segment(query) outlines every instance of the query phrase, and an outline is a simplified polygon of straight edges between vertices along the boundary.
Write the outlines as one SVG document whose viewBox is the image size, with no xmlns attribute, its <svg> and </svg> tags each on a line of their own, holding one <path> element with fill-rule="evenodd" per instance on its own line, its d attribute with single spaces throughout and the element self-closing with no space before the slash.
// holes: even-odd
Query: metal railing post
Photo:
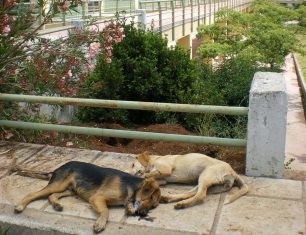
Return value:
<svg viewBox="0 0 306 235">
<path fill-rule="evenodd" d="M 209 25 L 211 25 L 211 17 L 212 11 L 211 13 L 212 7 L 211 6 L 212 0 L 209 0 Z"/>
<path fill-rule="evenodd" d="M 174 5 L 174 1 L 171 1 L 172 16 L 172 41 L 176 40 L 175 39 L 175 12 Z"/>
<path fill-rule="evenodd" d="M 63 26 L 66 26 L 66 12 L 64 12 L 62 13 L 63 19 Z"/>
<path fill-rule="evenodd" d="M 191 32 L 193 32 L 193 0 L 190 0 L 191 14 Z"/>
<path fill-rule="evenodd" d="M 182 18 L 183 16 L 182 21 L 182 33 L 184 37 L 185 35 L 185 5 L 184 0 L 180 0 L 182 1 L 182 15 L 183 13 Z"/>
<path fill-rule="evenodd" d="M 158 5 L 159 19 L 159 24 L 160 28 L 159 26 L 160 34 L 161 36 L 162 34 L 162 12 L 161 7 L 161 3 L 159 0 Z"/>
<path fill-rule="evenodd" d="M 102 0 L 100 0 L 98 3 L 99 15 L 100 19 L 102 15 Z"/>
<path fill-rule="evenodd" d="M 215 24 L 215 20 L 216 6 L 216 0 L 213 0 L 214 8 L 214 15 L 213 16 L 214 22 Z"/>
<path fill-rule="evenodd" d="M 197 0 L 198 10 L 198 28 L 200 24 L 200 0 Z"/>
<path fill-rule="evenodd" d="M 207 12 L 206 5 L 206 0 L 204 0 L 204 25 L 206 25 L 206 20 L 207 14 L 206 16 Z"/>
</svg>

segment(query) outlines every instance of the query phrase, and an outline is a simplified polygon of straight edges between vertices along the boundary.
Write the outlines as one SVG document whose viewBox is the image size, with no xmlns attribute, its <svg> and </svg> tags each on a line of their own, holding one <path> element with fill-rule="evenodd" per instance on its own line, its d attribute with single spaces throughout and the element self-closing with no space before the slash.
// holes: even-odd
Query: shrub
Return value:
<svg viewBox="0 0 306 235">
<path fill-rule="evenodd" d="M 83 96 L 93 98 L 137 101 L 158 102 L 184 103 L 184 93 L 191 89 L 192 85 L 196 78 L 196 71 L 194 62 L 190 60 L 188 51 L 178 47 L 172 48 L 167 48 L 167 40 L 163 38 L 158 34 L 153 32 L 135 28 L 134 25 L 125 26 L 124 30 L 126 37 L 121 43 L 114 45 L 113 52 L 111 58 L 112 62 L 108 64 L 106 60 L 100 59 L 95 69 L 91 75 L 82 92 Z M 161 115 L 154 112 L 140 111 L 117 111 L 105 109 L 81 109 L 79 116 L 82 120 L 105 121 L 105 122 L 114 121 L 124 123 L 141 123 L 162 122 L 167 120 L 171 115 Z"/>
<path fill-rule="evenodd" d="M 190 103 L 210 105 L 233 106 L 242 106 L 247 107 L 249 99 L 249 92 L 254 73 L 258 71 L 268 70 L 259 66 L 252 58 L 253 56 L 245 54 L 225 60 L 217 67 L 213 69 L 211 65 L 207 64 L 200 64 L 201 69 L 200 76 L 193 85 L 192 92 L 186 94 L 186 100 Z M 187 114 L 184 119 L 184 125 L 189 128 L 197 131 L 204 135 L 223 137 L 229 137 L 244 138 L 246 133 L 247 116 L 235 116 L 221 115 L 205 114 L 201 115 L 197 114 Z"/>
</svg>

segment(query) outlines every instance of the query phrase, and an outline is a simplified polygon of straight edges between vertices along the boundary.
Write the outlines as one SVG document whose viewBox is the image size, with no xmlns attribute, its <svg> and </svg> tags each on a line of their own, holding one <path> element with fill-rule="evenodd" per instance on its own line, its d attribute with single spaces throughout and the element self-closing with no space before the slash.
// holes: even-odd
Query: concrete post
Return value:
<svg viewBox="0 0 306 235">
<path fill-rule="evenodd" d="M 141 28 L 146 29 L 146 17 L 147 19 L 146 14 L 146 10 L 144 9 L 137 9 L 136 12 L 139 13 L 138 17 L 138 21 L 140 25 L 140 27 L 143 27 Z"/>
<path fill-rule="evenodd" d="M 246 175 L 251 176 L 259 176 L 281 178 L 284 170 L 285 148 L 286 131 L 287 109 L 287 96 L 284 77 L 281 74 L 268 72 L 257 72 L 254 76 L 250 92 L 248 122 L 247 145 Z"/>
</svg>

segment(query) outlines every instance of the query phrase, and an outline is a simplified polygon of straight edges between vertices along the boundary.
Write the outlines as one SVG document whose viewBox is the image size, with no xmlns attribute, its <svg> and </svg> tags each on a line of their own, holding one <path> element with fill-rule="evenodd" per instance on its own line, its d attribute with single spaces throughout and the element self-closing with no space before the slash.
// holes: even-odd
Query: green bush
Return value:
<svg viewBox="0 0 306 235">
<path fill-rule="evenodd" d="M 115 45 L 111 56 L 112 62 L 108 64 L 103 58 L 99 59 L 96 67 L 82 91 L 83 96 L 93 98 L 136 101 L 159 102 L 184 103 L 184 94 L 191 89 L 196 77 L 196 70 L 195 63 L 190 60 L 188 51 L 178 47 L 172 48 L 167 48 L 167 40 L 163 38 L 158 34 L 150 31 L 145 31 L 141 29 L 137 29 L 133 26 L 124 26 L 124 31 L 126 36 L 122 42 Z M 146 123 L 163 122 L 170 118 L 173 122 L 173 115 L 162 115 L 159 113 L 144 111 L 112 110 L 108 109 L 81 109 L 79 117 L 83 120 L 90 121 L 97 121 L 126 123 Z"/>
<path fill-rule="evenodd" d="M 249 100 L 249 92 L 252 80 L 255 72 L 267 70 L 267 68 L 260 67 L 253 58 L 253 55 L 245 54 L 241 54 L 240 56 L 227 59 L 220 63 L 218 67 L 212 68 L 212 66 L 208 64 L 199 64 L 201 69 L 200 75 L 193 85 L 192 92 L 186 94 L 186 100 L 190 103 L 210 105 L 233 106 L 240 106 L 247 107 Z M 246 133 L 247 116 L 241 116 L 215 115 L 209 114 L 187 114 L 184 119 L 184 126 L 197 131 L 203 135 L 223 137 L 229 137 L 244 138 Z"/>
</svg>

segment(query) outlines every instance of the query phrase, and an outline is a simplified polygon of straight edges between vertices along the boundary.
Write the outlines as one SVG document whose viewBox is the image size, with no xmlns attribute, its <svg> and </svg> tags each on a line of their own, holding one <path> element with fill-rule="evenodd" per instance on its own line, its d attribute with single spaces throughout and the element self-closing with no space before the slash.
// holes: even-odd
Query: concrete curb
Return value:
<svg viewBox="0 0 306 235">
<path fill-rule="evenodd" d="M 294 54 L 292 54 L 293 59 L 295 68 L 296 70 L 297 77 L 301 92 L 303 106 L 304 110 L 304 115 L 306 120 L 306 85 L 303 74 L 302 73 L 297 60 Z"/>
</svg>

